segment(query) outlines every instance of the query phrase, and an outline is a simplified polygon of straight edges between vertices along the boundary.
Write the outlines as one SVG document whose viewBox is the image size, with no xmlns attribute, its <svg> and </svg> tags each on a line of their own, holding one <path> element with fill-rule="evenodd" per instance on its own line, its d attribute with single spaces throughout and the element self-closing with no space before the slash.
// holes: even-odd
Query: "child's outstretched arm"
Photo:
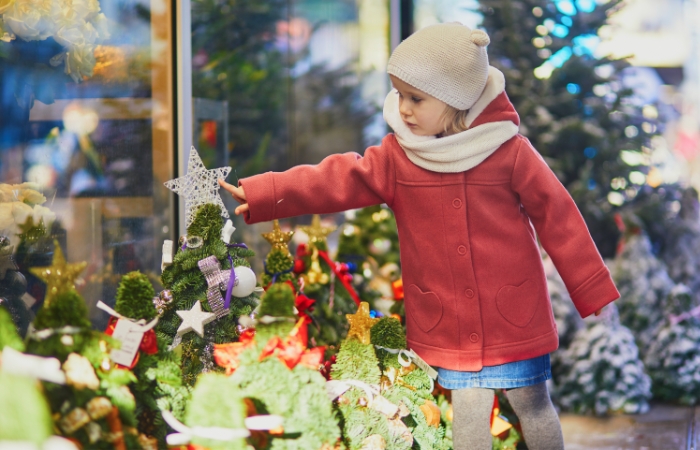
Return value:
<svg viewBox="0 0 700 450">
<path fill-rule="evenodd" d="M 249 209 L 245 192 L 242 186 L 237 187 L 230 184 L 221 179 L 218 180 L 220 186 L 225 190 L 229 192 L 234 199 L 240 203 L 240 204 L 234 211 L 237 216 L 248 211 Z"/>
<path fill-rule="evenodd" d="M 249 224 L 307 214 L 327 214 L 384 203 L 392 206 L 395 189 L 395 173 L 393 152 L 401 151 L 393 136 L 384 139 L 381 146 L 368 147 L 363 156 L 356 153 L 332 154 L 316 165 L 298 165 L 284 172 L 269 172 L 242 179 L 236 187 L 220 180 L 220 185 L 232 195 L 241 205 L 236 208 L 236 214 L 242 214 L 245 220 Z"/>
</svg>

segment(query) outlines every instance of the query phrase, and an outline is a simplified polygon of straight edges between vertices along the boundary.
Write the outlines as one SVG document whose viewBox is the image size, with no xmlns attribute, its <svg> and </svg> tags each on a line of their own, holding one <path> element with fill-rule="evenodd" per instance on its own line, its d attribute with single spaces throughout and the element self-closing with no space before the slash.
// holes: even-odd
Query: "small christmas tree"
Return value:
<svg viewBox="0 0 700 450">
<path fill-rule="evenodd" d="M 670 294 L 664 310 L 666 316 L 664 320 L 654 333 L 654 338 L 651 342 L 644 361 L 652 381 L 652 390 L 655 397 L 664 400 L 677 401 L 683 404 L 694 405 L 700 401 L 700 380 L 697 375 L 700 371 L 700 313 L 695 305 L 692 292 L 682 285 L 678 285 Z"/>
<path fill-rule="evenodd" d="M 556 385 L 556 397 L 562 409 L 582 413 L 593 413 L 600 415 L 617 412 L 632 413 L 645 413 L 648 409 L 648 401 L 651 397 L 651 384 L 649 376 L 645 373 L 633 335 L 627 327 L 621 325 L 615 304 L 607 305 L 601 316 L 586 319 L 588 325 L 577 332 L 569 348 L 561 352 L 560 357 L 561 366 Z"/>
<path fill-rule="evenodd" d="M 240 430 L 245 430 L 246 407 L 240 391 L 228 378 L 223 375 L 214 373 L 209 373 L 199 376 L 192 393 L 192 400 L 187 406 L 185 417 L 185 423 L 190 427 L 202 427 L 202 434 L 192 435 L 192 443 L 199 448 L 205 448 L 209 450 L 244 450 L 248 449 L 245 438 L 234 437 L 228 440 L 214 439 L 218 433 L 212 432 L 212 438 L 205 437 L 207 428 L 212 428 Z"/>
<path fill-rule="evenodd" d="M 224 225 L 220 208 L 214 204 L 205 204 L 199 207 L 187 232 L 187 238 L 173 259 L 173 264 L 165 268 L 162 275 L 163 284 L 173 301 L 166 306 L 156 329 L 166 337 L 166 344 L 181 341 L 183 378 L 188 385 L 193 385 L 198 374 L 215 368 L 212 357 L 213 344 L 237 341 L 239 333 L 237 329 L 239 315 L 249 315 L 257 304 L 253 291 L 256 276 L 252 275 L 252 286 L 237 285 L 244 290 L 240 293 L 233 292 L 227 309 L 221 292 L 228 292 L 233 267 L 240 284 L 242 275 L 247 275 L 244 281 L 249 284 L 252 272 L 246 259 L 255 254 L 241 244 L 228 244 L 222 240 L 221 236 Z"/>
<path fill-rule="evenodd" d="M 411 449 L 414 443 L 413 435 L 402 419 L 408 416 L 411 412 L 403 402 L 399 405 L 384 396 L 378 388 L 382 379 L 382 371 L 371 338 L 371 329 L 379 320 L 369 317 L 369 305 L 363 302 L 356 313 L 347 316 L 350 326 L 348 336 L 342 344 L 335 363 L 331 371 L 331 382 L 346 383 L 346 387 L 335 402 L 341 418 L 344 445 L 351 449 L 370 448 L 384 448 L 388 450 Z M 396 339 L 391 338 L 387 340 L 393 343 Z"/>
<path fill-rule="evenodd" d="M 137 381 L 132 387 L 136 402 L 136 411 L 139 432 L 146 436 L 154 438 L 161 448 L 165 448 L 166 427 L 160 412 L 162 408 L 170 411 L 178 418 L 182 417 L 188 394 L 187 388 L 182 385 L 182 376 L 179 359 L 172 351 L 168 351 L 166 343 L 167 337 L 161 336 L 159 340 L 152 330 L 144 333 L 138 352 L 133 361 L 132 369 Z M 158 315 L 153 302 L 155 292 L 147 276 L 138 272 L 131 272 L 123 277 L 118 288 L 115 309 L 122 316 L 138 321 L 150 322 Z M 114 330 L 118 322 L 115 316 L 110 321 L 109 330 Z"/>
<path fill-rule="evenodd" d="M 637 226 L 626 232 L 626 236 L 621 244 L 622 248 L 616 257 L 611 268 L 612 275 L 621 296 L 616 303 L 619 309 L 621 323 L 633 330 L 641 349 L 646 349 L 654 337 L 653 331 L 662 320 L 662 303 L 675 285 L 668 275 L 665 265 L 652 252 L 649 238 Z"/>
<path fill-rule="evenodd" d="M 300 246 L 297 251 L 297 256 L 303 269 L 299 275 L 304 281 L 304 294 L 315 301 L 312 316 L 316 326 L 310 327 L 309 334 L 310 341 L 315 345 L 327 346 L 331 352 L 337 351 L 337 347 L 347 334 L 348 330 L 348 325 L 343 315 L 354 313 L 358 307 L 353 295 L 360 301 L 352 285 L 352 276 L 347 265 L 334 262 L 329 258 L 326 238 L 336 227 L 322 227 L 319 215 L 314 215 L 310 226 L 299 227 L 309 236 L 308 244 Z M 336 273 L 345 279 L 340 280 Z"/>
<path fill-rule="evenodd" d="M 253 338 L 253 330 L 247 330 L 239 342 L 217 346 L 215 352 L 216 360 L 233 373 L 230 380 L 240 391 L 242 395 L 251 400 L 259 413 L 279 415 L 283 418 L 282 429 L 272 434 L 269 448 L 277 450 L 331 449 L 341 435 L 325 387 L 325 380 L 318 370 L 323 358 L 323 348 L 308 350 L 303 329 L 306 325 L 304 319 L 297 320 L 294 315 L 294 292 L 286 282 L 276 282 L 268 288 L 262 299 Z"/>
<path fill-rule="evenodd" d="M 403 418 L 419 448 L 429 448 L 437 450 L 446 450 L 451 448 L 451 441 L 445 437 L 445 427 L 441 420 L 441 411 L 432 393 L 434 385 L 430 377 L 409 360 L 404 360 L 398 351 L 405 350 L 407 344 L 403 328 L 398 320 L 394 318 L 381 318 L 371 329 L 371 341 L 375 348 L 382 374 L 380 386 L 382 395 L 395 404 L 405 406 L 411 414 Z"/>
<path fill-rule="evenodd" d="M 84 267 L 85 263 L 71 264 L 66 262 L 60 247 L 56 241 L 53 262 L 50 267 L 34 268 L 32 272 L 47 283 L 47 297 L 33 324 L 35 330 L 30 334 L 27 349 L 29 353 L 58 358 L 66 375 L 66 386 L 47 382 L 42 383 L 57 427 L 64 435 L 77 440 L 81 445 L 96 449 L 111 448 L 142 448 L 136 428 L 135 400 L 127 385 L 137 380 L 130 371 L 116 368 L 111 362 L 109 354 L 115 343 L 111 338 L 103 333 L 92 330 L 85 303 L 74 289 L 73 283 Z"/>
</svg>

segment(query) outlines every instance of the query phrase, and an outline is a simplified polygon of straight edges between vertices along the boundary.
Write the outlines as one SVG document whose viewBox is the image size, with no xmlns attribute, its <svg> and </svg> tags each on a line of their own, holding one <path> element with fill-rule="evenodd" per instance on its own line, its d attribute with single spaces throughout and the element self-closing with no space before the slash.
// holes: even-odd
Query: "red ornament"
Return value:
<svg viewBox="0 0 700 450">
<path fill-rule="evenodd" d="M 293 269 L 294 273 L 299 274 L 304 273 L 306 269 L 306 266 L 304 261 L 300 259 L 296 259 L 294 262 L 294 267 Z"/>
</svg>

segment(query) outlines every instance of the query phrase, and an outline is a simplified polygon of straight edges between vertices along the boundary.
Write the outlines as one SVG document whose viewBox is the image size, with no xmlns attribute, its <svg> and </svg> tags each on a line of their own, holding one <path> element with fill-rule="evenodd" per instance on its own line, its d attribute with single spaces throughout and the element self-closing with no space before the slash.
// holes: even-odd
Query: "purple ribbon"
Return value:
<svg viewBox="0 0 700 450">
<path fill-rule="evenodd" d="M 222 299 L 220 290 L 223 283 L 230 280 L 230 272 L 221 270 L 220 264 L 216 256 L 213 255 L 199 261 L 198 265 L 206 280 L 208 286 L 207 293 L 207 297 L 209 305 L 218 318 L 224 317 L 229 314 L 229 310 L 228 306 Z"/>
</svg>

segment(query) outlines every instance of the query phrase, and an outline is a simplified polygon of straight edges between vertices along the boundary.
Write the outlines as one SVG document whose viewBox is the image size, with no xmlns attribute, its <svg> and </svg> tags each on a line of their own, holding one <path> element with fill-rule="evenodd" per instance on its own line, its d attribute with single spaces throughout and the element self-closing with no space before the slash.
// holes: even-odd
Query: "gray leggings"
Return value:
<svg viewBox="0 0 700 450">
<path fill-rule="evenodd" d="M 543 382 L 535 385 L 508 390 L 506 395 L 521 423 L 525 441 L 530 450 L 564 450 L 564 445 L 560 422 L 557 414 L 552 404 L 547 390 L 546 383 Z M 455 450 L 492 450 L 492 438 L 490 432 L 490 419 L 494 398 L 494 390 L 479 388 L 467 388 L 452 391 L 453 416 L 453 441 Z"/>
</svg>

